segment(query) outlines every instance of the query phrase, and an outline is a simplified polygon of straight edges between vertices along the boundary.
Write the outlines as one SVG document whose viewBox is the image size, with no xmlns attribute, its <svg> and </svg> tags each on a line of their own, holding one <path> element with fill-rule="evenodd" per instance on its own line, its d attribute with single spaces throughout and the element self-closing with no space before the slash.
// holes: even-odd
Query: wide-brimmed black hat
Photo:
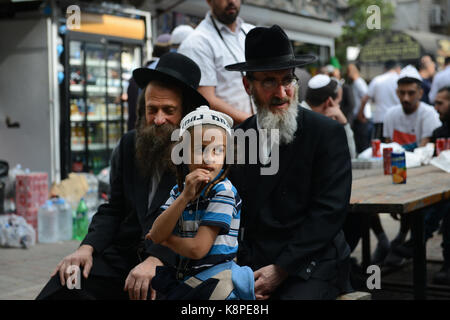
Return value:
<svg viewBox="0 0 450 320">
<path fill-rule="evenodd" d="M 312 63 L 318 59 L 312 55 L 307 55 L 295 56 L 290 40 L 284 31 L 276 24 L 269 28 L 265 27 L 255 27 L 247 34 L 245 42 L 245 55 L 246 61 L 226 66 L 225 69 L 231 71 L 266 71 L 287 69 L 301 66 Z"/>
<path fill-rule="evenodd" d="M 160 57 L 155 69 L 143 68 L 138 68 L 133 71 L 133 77 L 137 84 L 143 90 L 151 80 L 159 80 L 173 83 L 181 87 L 184 91 L 185 97 L 193 108 L 203 105 L 209 105 L 208 101 L 197 91 L 201 76 L 201 71 L 197 64 L 192 60 L 186 56 L 175 52 L 168 52 Z"/>
</svg>

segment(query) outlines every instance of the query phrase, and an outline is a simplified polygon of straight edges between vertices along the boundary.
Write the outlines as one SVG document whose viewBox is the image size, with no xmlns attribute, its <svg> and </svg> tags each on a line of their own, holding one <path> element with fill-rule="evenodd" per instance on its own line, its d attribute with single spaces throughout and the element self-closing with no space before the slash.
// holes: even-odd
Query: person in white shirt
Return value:
<svg viewBox="0 0 450 320">
<path fill-rule="evenodd" d="M 368 91 L 368 87 L 366 82 L 360 75 L 358 68 L 355 64 L 351 63 L 347 66 L 347 77 L 350 82 L 354 98 L 354 103 L 355 107 L 353 110 L 354 114 L 352 127 L 354 134 L 355 143 L 356 147 L 356 152 L 359 153 L 370 147 L 371 143 L 371 131 L 372 125 L 371 121 L 364 123 L 360 122 L 357 118 L 358 112 L 361 105 L 361 100 L 367 95 Z M 366 119 L 371 119 L 372 117 L 370 107 L 367 103 L 364 108 L 364 114 Z"/>
<path fill-rule="evenodd" d="M 401 70 L 398 81 L 397 94 L 401 103 L 393 107 L 387 112 L 384 119 L 383 134 L 386 143 L 395 142 L 400 144 L 406 151 L 412 151 L 417 147 L 425 146 L 431 139 L 433 131 L 442 125 L 437 112 L 432 106 L 420 101 L 423 94 L 422 83 L 422 78 L 415 67 L 409 65 Z M 392 252 L 386 257 L 385 264 L 390 265 L 400 265 L 402 262 L 401 250 L 405 246 L 405 240 L 411 224 L 410 217 L 402 214 L 399 233 L 396 237 L 395 244 L 391 243 Z M 407 241 L 406 243 L 411 243 L 411 241 Z"/>
<path fill-rule="evenodd" d="M 444 69 L 440 71 L 434 76 L 429 94 L 429 99 L 430 103 L 434 103 L 437 93 L 441 88 L 448 86 L 450 86 L 450 57 L 446 57 L 445 61 L 445 65 Z"/>
<path fill-rule="evenodd" d="M 356 158 L 356 149 L 352 130 L 346 118 L 339 105 L 342 99 L 342 88 L 339 82 L 336 78 L 331 78 L 327 75 L 319 74 L 310 79 L 308 82 L 308 88 L 307 88 L 305 101 L 301 101 L 300 105 L 305 108 L 322 114 L 339 122 L 345 129 L 349 151 L 352 159 Z"/>
<path fill-rule="evenodd" d="M 236 124 L 240 123 L 256 112 L 253 105 L 242 84 L 242 73 L 228 72 L 224 66 L 245 60 L 245 41 L 246 35 L 254 26 L 246 23 L 238 17 L 241 0 L 206 0 L 211 9 L 194 31 L 179 47 L 178 52 L 187 56 L 193 60 L 199 65 L 202 75 L 198 91 L 208 100 L 212 108 L 231 116 Z"/>
<path fill-rule="evenodd" d="M 437 112 L 433 107 L 421 101 L 423 90 L 421 86 L 422 78 L 416 69 L 412 66 L 408 64 L 401 72 L 398 82 L 397 93 L 401 103 L 391 108 L 386 114 L 384 120 L 383 135 L 387 143 L 396 142 L 403 146 L 405 150 L 410 151 L 420 146 L 424 146 L 429 142 L 434 130 L 442 125 Z"/>
<path fill-rule="evenodd" d="M 385 69 L 387 70 L 384 74 L 377 76 L 370 82 L 367 95 L 362 98 L 361 105 L 359 109 L 357 117 L 359 121 L 364 123 L 367 122 L 366 116 L 364 114 L 365 106 L 370 98 L 375 103 L 375 109 L 373 113 L 374 131 L 373 138 L 378 139 L 382 139 L 383 129 L 383 118 L 388 109 L 393 106 L 399 104 L 399 100 L 396 93 L 398 75 L 400 71 L 400 65 L 394 61 L 390 60 L 385 63 Z"/>
</svg>

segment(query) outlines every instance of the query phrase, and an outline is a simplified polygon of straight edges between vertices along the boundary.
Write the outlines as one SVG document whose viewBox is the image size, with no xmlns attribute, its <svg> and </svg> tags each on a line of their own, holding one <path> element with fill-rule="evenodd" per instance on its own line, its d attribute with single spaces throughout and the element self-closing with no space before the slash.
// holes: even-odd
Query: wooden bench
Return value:
<svg viewBox="0 0 450 320">
<path fill-rule="evenodd" d="M 338 296 L 339 297 L 335 300 L 371 300 L 371 294 L 367 292 L 356 291 L 349 293 Z"/>
</svg>

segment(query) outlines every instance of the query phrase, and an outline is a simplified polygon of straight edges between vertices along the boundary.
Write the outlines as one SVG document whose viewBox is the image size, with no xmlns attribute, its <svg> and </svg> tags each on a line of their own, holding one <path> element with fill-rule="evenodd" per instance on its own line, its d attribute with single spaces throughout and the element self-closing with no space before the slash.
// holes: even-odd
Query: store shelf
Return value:
<svg viewBox="0 0 450 320">
<path fill-rule="evenodd" d="M 107 147 L 106 143 L 92 143 L 88 145 L 88 150 L 92 151 L 96 151 L 105 150 L 107 149 Z"/>
<path fill-rule="evenodd" d="M 83 85 L 79 84 L 70 84 L 70 92 L 75 94 L 79 94 L 83 93 Z"/>
<path fill-rule="evenodd" d="M 103 151 L 108 149 L 106 143 L 90 143 L 92 144 L 88 144 L 88 150 L 91 151 Z M 85 145 L 83 144 L 72 144 L 71 149 L 72 152 L 84 152 L 85 149 Z"/>
<path fill-rule="evenodd" d="M 84 147 L 84 145 L 78 144 L 74 145 L 76 144 L 72 144 L 71 147 L 71 151 L 76 152 L 81 152 L 85 150 Z"/>
<path fill-rule="evenodd" d="M 86 59 L 86 66 L 91 67 L 105 67 L 105 60 Z M 80 59 L 75 58 L 71 58 L 69 62 L 71 66 L 81 66 L 82 64 L 82 60 Z M 117 61 L 108 61 L 106 64 L 108 68 L 119 68 L 121 64 Z"/>
<path fill-rule="evenodd" d="M 93 115 L 95 116 L 88 116 L 88 119 L 87 117 L 88 122 L 100 122 L 115 121 L 119 121 L 122 119 L 120 115 L 105 117 L 107 116 L 97 116 Z M 84 116 L 76 114 L 78 115 L 71 115 L 70 121 L 73 122 L 83 122 L 85 121 Z M 127 120 L 128 117 L 126 116 L 125 115 L 124 120 Z"/>
</svg>

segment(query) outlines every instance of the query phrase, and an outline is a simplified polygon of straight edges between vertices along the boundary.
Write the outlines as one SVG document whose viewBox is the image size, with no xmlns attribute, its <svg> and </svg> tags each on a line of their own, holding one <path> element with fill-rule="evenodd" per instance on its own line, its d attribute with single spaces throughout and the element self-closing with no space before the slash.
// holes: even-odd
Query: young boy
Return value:
<svg viewBox="0 0 450 320">
<path fill-rule="evenodd" d="M 172 190 L 169 198 L 162 208 L 163 212 L 158 216 L 146 237 L 154 242 L 167 246 L 180 255 L 179 263 L 176 269 L 169 267 L 158 267 L 156 275 L 152 281 L 152 287 L 167 299 L 254 299 L 254 283 L 252 270 L 248 267 L 238 267 L 233 260 L 237 254 L 241 201 L 236 189 L 226 177 L 229 167 L 226 163 L 226 146 L 231 137 L 232 118 L 222 113 L 211 110 L 206 106 L 201 106 L 184 117 L 181 122 L 180 138 L 187 139 L 188 146 L 187 165 L 190 173 L 184 178 L 183 164 L 177 167 L 177 184 Z"/>
</svg>

